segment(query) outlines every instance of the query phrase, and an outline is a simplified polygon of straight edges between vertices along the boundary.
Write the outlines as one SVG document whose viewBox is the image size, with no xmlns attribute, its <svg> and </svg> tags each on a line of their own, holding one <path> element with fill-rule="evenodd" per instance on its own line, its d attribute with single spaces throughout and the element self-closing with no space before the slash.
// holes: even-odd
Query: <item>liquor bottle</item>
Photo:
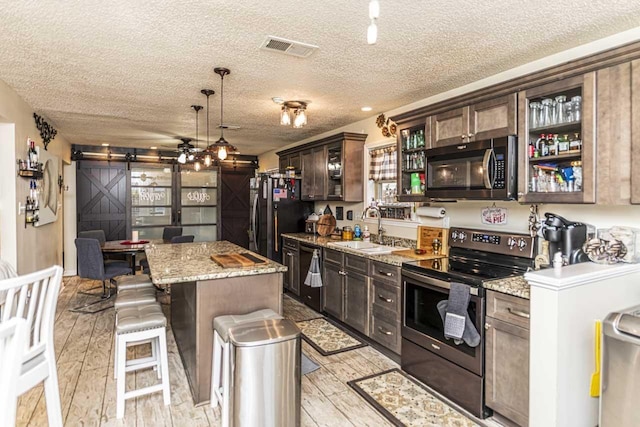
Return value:
<svg viewBox="0 0 640 427">
<path fill-rule="evenodd" d="M 556 156 L 558 153 L 558 141 L 557 134 L 549 134 L 548 137 L 548 149 L 549 153 L 547 153 L 551 156 Z"/>
<path fill-rule="evenodd" d="M 539 139 L 540 143 L 540 151 L 541 157 L 549 156 L 549 152 L 548 139 L 545 135 L 541 135 L 541 138 Z"/>
<path fill-rule="evenodd" d="M 528 149 L 528 157 L 530 158 L 534 158 L 536 149 L 534 143 L 535 142 L 531 139 L 529 142 Z"/>
</svg>

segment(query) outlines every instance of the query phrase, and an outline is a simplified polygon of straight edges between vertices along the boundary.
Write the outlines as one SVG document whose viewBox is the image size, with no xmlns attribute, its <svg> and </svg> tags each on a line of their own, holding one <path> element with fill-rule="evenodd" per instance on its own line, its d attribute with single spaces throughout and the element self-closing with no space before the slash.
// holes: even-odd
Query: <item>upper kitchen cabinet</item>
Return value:
<svg viewBox="0 0 640 427">
<path fill-rule="evenodd" d="M 517 108 L 517 94 L 511 94 L 465 106 L 430 116 L 431 145 L 433 148 L 517 134 L 517 122 L 516 118 Z"/>
<path fill-rule="evenodd" d="M 425 171 L 426 163 L 425 150 L 431 146 L 431 136 L 430 129 L 431 117 L 427 117 L 404 123 L 399 127 L 397 134 L 397 152 L 401 154 L 398 157 L 398 169 L 399 173 L 397 174 L 398 200 L 402 202 L 423 200 L 425 189 Z"/>
<path fill-rule="evenodd" d="M 301 171 L 302 167 L 301 166 L 301 156 L 299 152 L 298 152 L 284 156 L 279 157 L 279 170 L 282 172 L 290 168 L 292 168 L 297 172 Z"/>
<path fill-rule="evenodd" d="M 561 80 L 541 86 L 521 91 L 519 95 L 518 190 L 518 201 L 524 203 L 592 203 L 596 202 L 595 158 L 596 90 L 596 72 L 589 73 Z"/>
<path fill-rule="evenodd" d="M 363 202 L 364 190 L 364 145 L 367 135 L 345 132 L 329 137 L 276 153 L 280 159 L 280 168 L 294 165 L 295 158 L 300 159 L 302 175 L 301 196 L 302 200 L 329 200 L 349 202 Z"/>
</svg>

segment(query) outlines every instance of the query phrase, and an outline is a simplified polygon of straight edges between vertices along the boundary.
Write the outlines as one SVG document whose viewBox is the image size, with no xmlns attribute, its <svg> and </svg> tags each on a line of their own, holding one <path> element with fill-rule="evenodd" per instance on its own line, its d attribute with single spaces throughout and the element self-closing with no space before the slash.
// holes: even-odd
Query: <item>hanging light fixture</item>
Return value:
<svg viewBox="0 0 640 427">
<path fill-rule="evenodd" d="M 196 151 L 199 151 L 199 128 L 198 124 L 199 112 L 203 107 L 199 105 L 191 105 L 191 107 L 196 113 Z M 198 155 L 195 160 L 194 165 L 194 170 L 196 171 L 200 171 L 201 167 L 200 159 L 200 155 Z"/>
<path fill-rule="evenodd" d="M 295 128 L 301 128 L 307 124 L 307 118 L 306 109 L 309 102 L 307 101 L 283 101 L 277 102 L 282 98 L 274 98 L 274 102 L 282 104 L 280 120 L 280 124 L 288 126 L 291 125 Z"/>
<path fill-rule="evenodd" d="M 215 93 L 215 91 L 210 89 L 201 89 L 201 93 L 205 95 L 207 99 L 206 123 L 207 139 L 207 147 L 205 148 L 204 163 L 205 167 L 210 167 L 212 163 L 212 159 L 211 155 L 208 150 L 209 146 L 209 126 L 210 122 L 209 117 L 209 97 Z"/>
<path fill-rule="evenodd" d="M 213 71 L 221 77 L 221 99 L 220 122 L 219 129 L 220 127 L 221 133 L 220 138 L 215 143 L 208 145 L 206 151 L 210 153 L 215 153 L 217 158 L 224 161 L 229 153 L 234 153 L 238 150 L 234 146 L 228 143 L 224 138 L 224 130 L 225 126 L 223 120 L 223 111 L 224 103 L 223 105 L 224 85 L 224 76 L 230 74 L 230 70 L 222 67 L 216 67 Z"/>
<path fill-rule="evenodd" d="M 369 12 L 370 24 L 367 30 L 367 40 L 368 44 L 375 44 L 377 40 L 377 27 L 376 22 L 379 16 L 380 10 L 379 0 L 371 0 L 369 4 Z"/>
</svg>

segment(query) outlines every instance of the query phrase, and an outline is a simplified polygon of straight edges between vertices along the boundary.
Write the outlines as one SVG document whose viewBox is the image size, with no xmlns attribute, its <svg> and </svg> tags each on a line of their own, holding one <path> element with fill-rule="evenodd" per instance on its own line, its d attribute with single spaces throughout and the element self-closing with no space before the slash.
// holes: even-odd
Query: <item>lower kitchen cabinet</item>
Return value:
<svg viewBox="0 0 640 427">
<path fill-rule="evenodd" d="M 487 290 L 487 314 L 485 328 L 486 349 L 485 396 L 486 405 L 496 412 L 521 426 L 528 426 L 529 398 L 529 301 L 524 299 Z"/>
<path fill-rule="evenodd" d="M 288 269 L 283 278 L 283 287 L 296 295 L 300 295 L 300 281 L 299 274 L 300 262 L 298 244 L 295 240 L 287 239 L 283 240 L 282 262 Z"/>
<path fill-rule="evenodd" d="M 401 276 L 400 267 L 373 261 L 370 265 L 369 275 L 371 278 L 371 291 L 370 300 L 371 310 L 370 321 L 370 338 L 397 354 L 401 354 Z"/>
<path fill-rule="evenodd" d="M 344 277 L 345 296 L 344 301 L 344 322 L 358 331 L 366 335 L 369 335 L 369 284 L 368 277 L 361 273 L 356 272 L 352 270 L 344 270 Z"/>
<path fill-rule="evenodd" d="M 342 265 L 329 261 L 325 258 L 323 265 L 323 311 L 331 315 L 340 320 L 344 320 L 343 314 L 344 300 L 344 289 L 342 277 Z"/>
</svg>

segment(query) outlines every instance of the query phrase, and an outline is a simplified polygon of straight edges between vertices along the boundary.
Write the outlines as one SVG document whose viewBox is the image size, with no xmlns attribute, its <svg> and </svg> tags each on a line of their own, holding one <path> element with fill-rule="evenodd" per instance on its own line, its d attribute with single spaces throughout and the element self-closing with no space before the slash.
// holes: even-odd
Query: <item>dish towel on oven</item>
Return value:
<svg viewBox="0 0 640 427">
<path fill-rule="evenodd" d="M 309 270 L 305 279 L 304 284 L 313 287 L 322 287 L 323 283 L 321 277 L 319 261 L 319 254 L 317 249 L 314 249 L 312 257 L 310 264 Z"/>
<path fill-rule="evenodd" d="M 445 338 L 454 340 L 455 344 L 458 345 L 464 342 L 471 347 L 475 347 L 479 345 L 480 341 L 480 336 L 472 321 L 469 317 L 467 310 L 470 299 L 470 286 L 460 283 L 452 282 L 450 288 L 449 299 L 441 301 L 436 305 L 444 324 L 444 332 Z"/>
</svg>

